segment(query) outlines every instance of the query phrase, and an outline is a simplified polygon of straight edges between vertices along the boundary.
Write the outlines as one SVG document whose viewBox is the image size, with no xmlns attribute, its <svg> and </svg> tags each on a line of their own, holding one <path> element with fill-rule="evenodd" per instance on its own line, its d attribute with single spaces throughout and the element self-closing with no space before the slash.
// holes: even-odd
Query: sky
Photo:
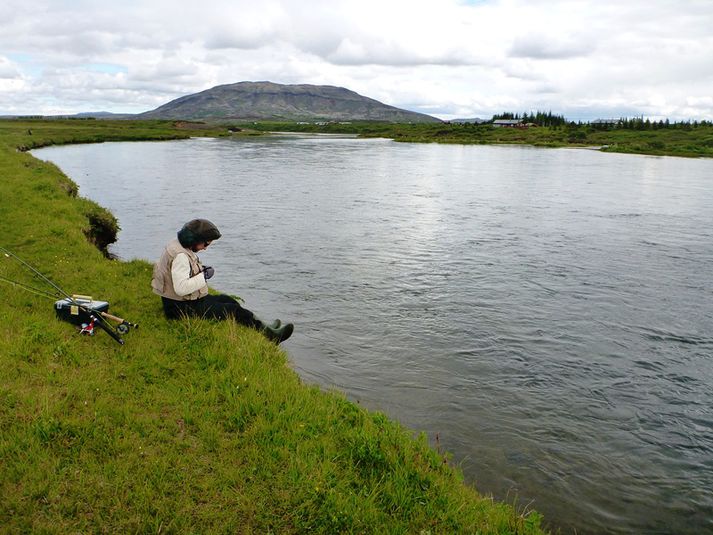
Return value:
<svg viewBox="0 0 713 535">
<path fill-rule="evenodd" d="M 176 98 L 223 84 L 248 81 L 341 86 L 394 106 L 446 119 L 484 117 L 503 112 L 551 111 L 572 120 L 644 116 L 656 120 L 713 120 L 713 0 L 209 0 L 122 0 L 118 2 L 83 0 L 4 0 L 0 5 L 0 115 L 48 115 L 90 112 L 136 113 L 151 110 Z"/>
</svg>

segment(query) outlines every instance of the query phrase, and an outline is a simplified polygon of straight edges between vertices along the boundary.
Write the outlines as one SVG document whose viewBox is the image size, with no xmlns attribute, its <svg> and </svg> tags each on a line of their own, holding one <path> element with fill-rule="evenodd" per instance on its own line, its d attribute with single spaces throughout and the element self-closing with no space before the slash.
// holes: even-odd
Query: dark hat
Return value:
<svg viewBox="0 0 713 535">
<path fill-rule="evenodd" d="M 207 219 L 194 219 L 184 224 L 177 234 L 179 241 L 183 247 L 189 247 L 201 243 L 216 240 L 220 238 L 221 234 L 215 225 Z"/>
</svg>

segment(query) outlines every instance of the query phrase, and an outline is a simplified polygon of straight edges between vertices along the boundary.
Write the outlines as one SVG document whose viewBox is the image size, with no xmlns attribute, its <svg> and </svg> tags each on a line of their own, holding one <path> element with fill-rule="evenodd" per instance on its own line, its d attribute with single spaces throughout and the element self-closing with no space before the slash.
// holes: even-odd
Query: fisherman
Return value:
<svg viewBox="0 0 713 535">
<path fill-rule="evenodd" d="M 214 268 L 202 265 L 196 253 L 204 250 L 215 240 L 220 238 L 221 234 L 213 223 L 205 219 L 194 219 L 184 224 L 177 234 L 177 238 L 168 243 L 160 259 L 154 266 L 152 285 L 153 291 L 162 297 L 163 310 L 167 318 L 175 319 L 187 316 L 217 319 L 232 319 L 241 324 L 257 329 L 270 339 L 278 344 L 290 337 L 295 328 L 291 322 L 283 326 L 279 319 L 270 324 L 265 323 L 239 304 L 237 300 L 230 296 L 209 294 L 207 281 L 215 274 Z"/>
</svg>

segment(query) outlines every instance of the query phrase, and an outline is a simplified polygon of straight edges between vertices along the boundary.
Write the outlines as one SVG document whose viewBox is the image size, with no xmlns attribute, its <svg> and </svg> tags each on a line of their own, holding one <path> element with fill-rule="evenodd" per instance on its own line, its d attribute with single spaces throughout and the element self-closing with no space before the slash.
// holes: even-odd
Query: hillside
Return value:
<svg viewBox="0 0 713 535">
<path fill-rule="evenodd" d="M 378 121 L 408 123 L 440 122 L 440 120 L 430 116 L 397 108 L 360 95 L 348 89 L 333 86 L 303 85 L 285 85 L 268 82 L 240 82 L 235 84 L 222 85 L 194 94 L 178 98 L 153 110 L 135 116 L 141 119 L 246 120 L 291 120 Z"/>
</svg>

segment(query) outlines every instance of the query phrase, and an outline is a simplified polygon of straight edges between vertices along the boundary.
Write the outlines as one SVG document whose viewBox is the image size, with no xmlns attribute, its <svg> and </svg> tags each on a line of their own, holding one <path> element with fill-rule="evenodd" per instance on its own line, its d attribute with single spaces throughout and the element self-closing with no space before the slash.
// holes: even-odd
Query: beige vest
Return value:
<svg viewBox="0 0 713 535">
<path fill-rule="evenodd" d="M 177 294 L 174 289 L 171 273 L 171 267 L 174 259 L 179 253 L 183 253 L 188 256 L 191 269 L 191 278 L 199 273 L 202 267 L 199 259 L 195 253 L 189 249 L 184 248 L 176 238 L 168 243 L 160 259 L 154 266 L 152 284 L 153 292 L 159 295 L 176 301 L 195 300 L 208 295 L 208 290 L 207 285 L 196 291 L 190 294 L 183 296 Z"/>
</svg>

